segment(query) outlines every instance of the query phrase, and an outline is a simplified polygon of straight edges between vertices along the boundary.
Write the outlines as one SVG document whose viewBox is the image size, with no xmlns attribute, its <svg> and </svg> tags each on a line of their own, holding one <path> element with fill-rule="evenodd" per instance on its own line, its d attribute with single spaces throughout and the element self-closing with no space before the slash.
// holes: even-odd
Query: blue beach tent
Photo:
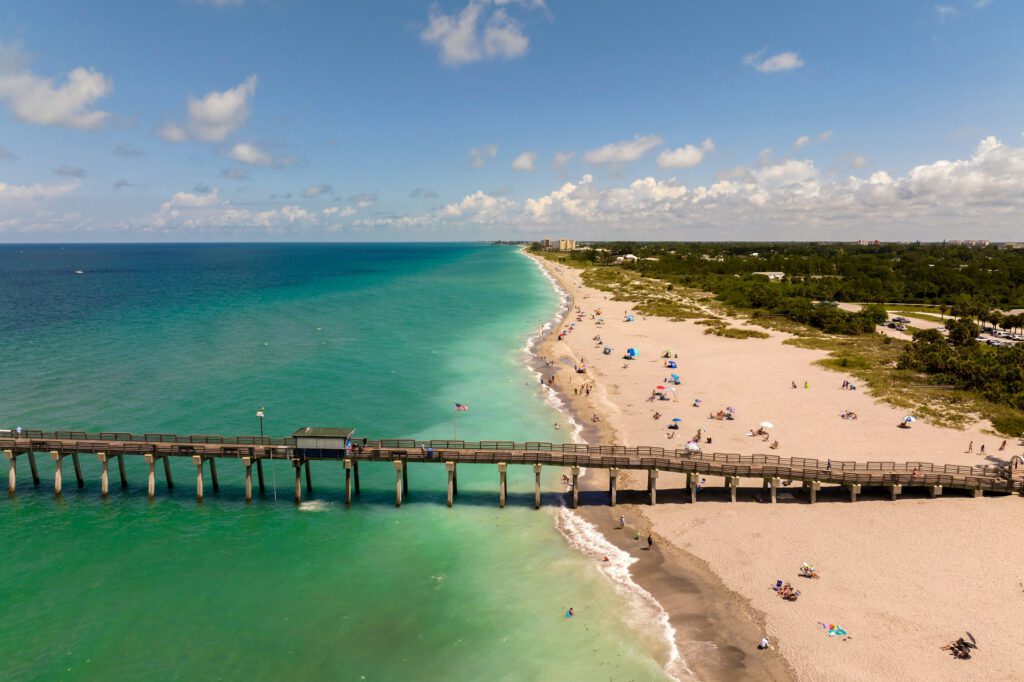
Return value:
<svg viewBox="0 0 1024 682">
<path fill-rule="evenodd" d="M 667 363 L 668 368 L 677 368 L 677 363 L 673 360 L 674 361 L 669 361 L 668 364 Z"/>
</svg>

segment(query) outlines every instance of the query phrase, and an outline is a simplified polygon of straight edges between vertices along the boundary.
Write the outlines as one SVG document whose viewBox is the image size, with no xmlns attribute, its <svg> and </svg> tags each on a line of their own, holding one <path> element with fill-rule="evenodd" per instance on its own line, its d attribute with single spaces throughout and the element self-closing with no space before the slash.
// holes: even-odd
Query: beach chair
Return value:
<svg viewBox="0 0 1024 682">
<path fill-rule="evenodd" d="M 778 579 L 776 583 L 772 588 L 773 590 L 777 592 L 781 589 L 783 585 L 783 581 L 782 579 Z"/>
</svg>

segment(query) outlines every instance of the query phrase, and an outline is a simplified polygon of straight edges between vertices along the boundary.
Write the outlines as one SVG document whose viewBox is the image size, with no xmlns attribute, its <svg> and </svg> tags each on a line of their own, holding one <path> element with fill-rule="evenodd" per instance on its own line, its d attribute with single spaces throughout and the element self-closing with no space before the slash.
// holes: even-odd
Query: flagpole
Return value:
<svg viewBox="0 0 1024 682">
<path fill-rule="evenodd" d="M 457 421 L 458 409 L 456 408 L 455 407 L 454 414 L 454 440 L 458 442 Z"/>
</svg>

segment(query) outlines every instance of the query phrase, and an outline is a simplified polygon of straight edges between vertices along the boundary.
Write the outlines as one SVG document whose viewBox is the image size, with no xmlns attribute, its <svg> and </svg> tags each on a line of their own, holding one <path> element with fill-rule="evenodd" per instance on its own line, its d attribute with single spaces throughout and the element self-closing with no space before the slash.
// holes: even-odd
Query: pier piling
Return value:
<svg viewBox="0 0 1024 682">
<path fill-rule="evenodd" d="M 942 485 L 930 485 L 929 488 L 929 497 L 934 498 L 942 495 L 943 489 Z"/>
<path fill-rule="evenodd" d="M 533 467 L 535 475 L 535 509 L 539 509 L 541 505 L 541 477 L 542 465 L 539 463 L 535 463 Z"/>
<path fill-rule="evenodd" d="M 165 477 L 168 490 L 173 490 L 173 481 L 170 463 L 169 458 L 165 455 L 159 455 L 163 460 L 164 469 L 165 473 Z"/>
<path fill-rule="evenodd" d="M 11 450 L 4 450 L 4 456 L 9 462 L 9 493 L 13 494 L 16 489 L 16 457 Z"/>
<path fill-rule="evenodd" d="M 262 458 L 257 457 L 256 463 L 258 482 L 259 491 L 261 495 L 265 492 L 264 474 L 263 469 Z"/>
<path fill-rule="evenodd" d="M 403 490 L 403 475 L 404 469 L 402 460 L 394 460 L 393 463 L 396 474 L 396 494 L 395 507 L 401 507 Z"/>
<path fill-rule="evenodd" d="M 79 456 L 77 452 L 73 452 L 72 455 L 73 467 L 76 475 L 76 479 L 77 485 L 80 488 L 84 487 L 84 480 L 81 469 L 80 463 Z"/>
<path fill-rule="evenodd" d="M 698 480 L 696 476 L 690 476 L 688 481 L 688 485 L 691 503 L 696 503 L 697 499 L 697 492 Z"/>
<path fill-rule="evenodd" d="M 148 480 L 147 485 L 147 493 L 149 498 L 153 498 L 155 495 L 155 465 L 156 459 L 153 454 L 145 454 L 144 457 L 149 466 Z"/>
<path fill-rule="evenodd" d="M 892 484 L 887 486 L 891 496 L 891 500 L 895 501 L 902 492 L 902 484 Z"/>
<path fill-rule="evenodd" d="M 857 497 L 861 491 L 861 484 L 850 484 L 847 486 L 850 494 L 850 498 L 851 502 L 857 502 Z"/>
<path fill-rule="evenodd" d="M 730 493 L 730 502 L 737 502 L 737 493 L 739 478 L 735 476 L 726 477 L 725 481 Z"/>
<path fill-rule="evenodd" d="M 34 452 L 29 451 L 28 453 L 29 464 L 34 486 L 39 486 L 41 482 L 38 472 L 37 465 Z"/>
<path fill-rule="evenodd" d="M 50 454 L 55 463 L 54 494 L 56 495 L 60 495 L 62 491 L 62 454 L 57 451 L 50 451 Z"/>
<path fill-rule="evenodd" d="M 455 473 L 455 462 L 451 461 L 446 461 L 445 464 L 448 476 L 447 501 L 447 506 L 452 508 L 454 499 Z"/>
<path fill-rule="evenodd" d="M 650 504 L 655 505 L 657 501 L 657 487 L 658 469 L 650 469 L 648 472 L 648 490 L 650 498 Z"/>
<path fill-rule="evenodd" d="M 241 459 L 245 469 L 245 498 L 246 502 L 251 502 L 252 498 L 252 457 L 242 457 Z"/>
<path fill-rule="evenodd" d="M 202 500 L 204 496 L 203 467 L 203 457 L 199 455 L 195 455 L 191 458 L 197 467 L 197 473 L 196 492 L 197 500 Z"/>
<path fill-rule="evenodd" d="M 219 491 L 219 485 L 216 466 L 216 459 L 211 457 L 212 458 L 208 458 L 210 468 L 212 488 L 215 493 Z"/>
<path fill-rule="evenodd" d="M 402 470 L 402 480 L 403 494 L 408 496 L 408 462 L 404 462 Z"/>
<path fill-rule="evenodd" d="M 120 479 L 122 488 L 127 488 L 128 485 L 127 480 L 123 454 L 118 454 L 117 457 Z"/>
<path fill-rule="evenodd" d="M 101 495 L 105 497 L 109 492 L 109 483 L 108 458 L 105 452 L 97 452 L 97 458 L 101 465 Z"/>
<path fill-rule="evenodd" d="M 355 493 L 358 497 L 361 493 L 360 488 L 359 464 L 358 460 L 353 460 L 353 467 L 354 485 Z"/>
<path fill-rule="evenodd" d="M 617 488 L 617 481 L 619 470 L 616 468 L 609 468 L 609 488 L 610 506 L 616 506 Z"/>
<path fill-rule="evenodd" d="M 343 462 L 345 473 L 345 503 L 347 507 L 351 504 L 352 494 L 351 478 L 353 465 L 353 460 L 347 457 Z"/>
<path fill-rule="evenodd" d="M 302 490 L 301 492 L 302 476 L 302 472 L 303 460 L 299 459 L 293 459 L 293 465 L 295 472 L 295 482 L 294 495 L 296 504 L 301 504 Z"/>
<path fill-rule="evenodd" d="M 574 466 L 571 468 L 572 484 L 572 506 L 574 509 L 578 508 L 579 495 L 578 480 L 581 470 L 579 466 Z"/>
<path fill-rule="evenodd" d="M 454 468 L 453 471 L 453 493 L 457 498 L 458 492 L 458 485 L 457 464 L 453 463 Z"/>
<path fill-rule="evenodd" d="M 771 504 L 777 504 L 777 495 L 779 484 L 779 478 L 774 477 L 764 479 L 764 484 L 770 487 L 770 500 Z"/>
<path fill-rule="evenodd" d="M 499 507 L 504 508 L 506 503 L 507 481 L 507 463 L 502 462 L 497 464 L 499 475 Z"/>
<path fill-rule="evenodd" d="M 811 481 L 810 480 L 808 490 L 810 504 L 816 503 L 817 494 L 820 489 L 820 481 Z"/>
<path fill-rule="evenodd" d="M 311 494 L 313 491 L 313 486 L 312 482 L 311 473 L 310 460 L 306 459 L 304 464 L 306 481 L 306 486 L 307 492 Z"/>
</svg>

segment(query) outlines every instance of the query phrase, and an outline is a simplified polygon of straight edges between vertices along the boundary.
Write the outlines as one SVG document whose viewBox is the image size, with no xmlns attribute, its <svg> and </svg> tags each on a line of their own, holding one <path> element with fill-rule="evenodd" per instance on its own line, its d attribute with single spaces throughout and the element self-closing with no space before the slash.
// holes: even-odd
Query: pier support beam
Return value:
<svg viewBox="0 0 1024 682">
<path fill-rule="evenodd" d="M 197 468 L 196 495 L 198 500 L 202 500 L 204 496 L 203 466 L 204 458 L 200 455 L 193 455 L 192 459 Z"/>
<path fill-rule="evenodd" d="M 861 491 L 861 484 L 850 484 L 846 486 L 849 490 L 851 502 L 857 502 L 857 497 Z"/>
<path fill-rule="evenodd" d="M 616 506 L 617 499 L 617 480 L 619 472 L 618 468 L 611 468 L 608 470 L 609 474 L 609 486 L 610 506 Z"/>
<path fill-rule="evenodd" d="M 306 488 L 308 493 L 313 493 L 313 487 L 311 475 L 310 460 L 306 459 L 304 462 L 305 473 L 306 483 Z"/>
<path fill-rule="evenodd" d="M 764 485 L 769 486 L 770 488 L 770 500 L 771 504 L 777 504 L 777 493 L 780 479 L 776 477 L 772 477 L 764 479 Z"/>
<path fill-rule="evenodd" d="M 535 477 L 535 509 L 539 509 L 541 505 L 541 477 L 542 465 L 536 462 L 533 466 Z"/>
<path fill-rule="evenodd" d="M 353 460 L 349 458 L 343 459 L 343 464 L 345 472 L 345 503 L 347 507 L 351 504 L 352 494 L 352 476 Z"/>
<path fill-rule="evenodd" d="M 31 474 L 32 476 L 34 486 L 39 486 L 41 481 L 39 476 L 35 457 L 35 453 L 30 451 L 27 454 L 29 461 Z"/>
<path fill-rule="evenodd" d="M 72 455 L 73 467 L 75 472 L 77 485 L 80 488 L 84 487 L 84 480 L 81 469 L 80 463 L 79 456 L 77 452 L 73 452 Z"/>
<path fill-rule="evenodd" d="M 256 458 L 256 463 L 258 482 L 259 491 L 262 495 L 265 491 L 264 474 L 263 469 L 262 458 Z"/>
<path fill-rule="evenodd" d="M 446 461 L 445 464 L 448 476 L 447 501 L 447 506 L 452 507 L 454 499 L 455 489 L 455 479 L 456 463 L 452 461 Z"/>
<path fill-rule="evenodd" d="M 942 495 L 943 489 L 942 485 L 931 485 L 933 486 L 928 486 L 929 490 L 929 497 L 934 498 Z"/>
<path fill-rule="evenodd" d="M 402 503 L 403 487 L 403 476 L 404 470 L 403 461 L 399 460 L 394 460 L 393 463 L 396 473 L 396 497 L 395 506 L 400 507 Z"/>
<path fill-rule="evenodd" d="M 302 472 L 303 460 L 297 459 L 293 459 L 292 461 L 295 472 L 295 481 L 294 496 L 296 505 L 301 503 L 302 491 L 301 485 L 302 481 Z"/>
<path fill-rule="evenodd" d="M 574 466 L 571 468 L 572 486 L 572 506 L 574 509 L 578 508 L 579 493 L 578 486 L 578 480 L 581 470 L 579 466 Z"/>
<path fill-rule="evenodd" d="M 891 500 L 895 501 L 902 492 L 902 484 L 891 484 L 886 486 L 890 492 Z"/>
<path fill-rule="evenodd" d="M 975 489 L 973 489 L 969 492 L 971 492 L 971 497 L 974 498 L 978 498 L 983 497 L 983 490 L 979 488 Z"/>
<path fill-rule="evenodd" d="M 725 481 L 730 493 L 730 502 L 737 502 L 737 491 L 739 478 L 735 476 L 726 477 Z"/>
<path fill-rule="evenodd" d="M 453 471 L 453 491 L 455 496 L 459 495 L 458 494 L 458 484 L 457 465 Z"/>
<path fill-rule="evenodd" d="M 62 459 L 63 455 L 57 451 L 50 451 L 50 454 L 55 463 L 54 494 L 56 495 L 60 495 L 62 491 Z"/>
<path fill-rule="evenodd" d="M 9 462 L 9 493 L 13 494 L 16 489 L 16 458 L 11 450 L 4 450 L 3 452 L 5 457 Z"/>
<path fill-rule="evenodd" d="M 652 469 L 648 471 L 648 490 L 650 497 L 650 505 L 656 505 L 658 469 Z"/>
<path fill-rule="evenodd" d="M 252 498 L 252 457 L 242 457 L 241 460 L 245 469 L 245 498 L 246 502 L 251 502 Z"/>
<path fill-rule="evenodd" d="M 353 467 L 354 487 L 355 493 L 358 497 L 361 494 L 360 489 L 359 463 L 358 460 L 353 460 Z"/>
<path fill-rule="evenodd" d="M 97 458 L 101 465 L 101 495 L 105 497 L 109 492 L 109 480 L 108 461 L 109 459 L 105 452 L 96 453 Z"/>
<path fill-rule="evenodd" d="M 809 498 L 809 501 L 811 504 L 816 503 L 817 494 L 820 489 L 820 481 L 809 481 L 807 489 Z"/>
<path fill-rule="evenodd" d="M 407 496 L 409 491 L 408 484 L 408 461 L 404 461 L 403 464 L 402 475 L 403 473 L 402 482 L 403 490 L 403 494 Z"/>
<path fill-rule="evenodd" d="M 497 464 L 499 475 L 499 508 L 505 508 L 507 490 L 507 463 L 500 462 Z"/>
<path fill-rule="evenodd" d="M 692 476 L 688 475 L 688 485 L 690 496 L 690 503 L 696 503 L 697 499 L 697 488 L 699 480 L 697 476 Z"/>
</svg>

